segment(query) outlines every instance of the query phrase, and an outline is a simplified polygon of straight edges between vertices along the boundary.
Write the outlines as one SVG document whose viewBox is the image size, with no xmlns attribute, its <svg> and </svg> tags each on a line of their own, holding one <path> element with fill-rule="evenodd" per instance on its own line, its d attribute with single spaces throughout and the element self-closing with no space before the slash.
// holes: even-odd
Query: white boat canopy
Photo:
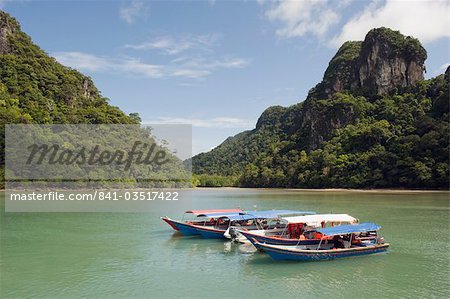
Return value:
<svg viewBox="0 0 450 299">
<path fill-rule="evenodd" d="M 357 221 L 359 220 L 347 214 L 317 214 L 313 215 L 298 216 L 288 217 L 281 218 L 289 223 L 305 223 L 309 226 L 320 226 L 322 222 L 329 223 L 329 222 L 338 223 L 348 223 L 350 224 L 359 222 Z"/>
</svg>

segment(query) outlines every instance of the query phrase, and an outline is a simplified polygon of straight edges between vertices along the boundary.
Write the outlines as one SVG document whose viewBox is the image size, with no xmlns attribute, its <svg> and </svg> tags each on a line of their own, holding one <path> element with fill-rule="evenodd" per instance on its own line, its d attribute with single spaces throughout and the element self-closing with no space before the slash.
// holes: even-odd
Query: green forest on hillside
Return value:
<svg viewBox="0 0 450 299">
<path fill-rule="evenodd" d="M 308 152 L 294 141 L 290 141 L 287 133 L 284 140 L 271 140 L 272 133 L 260 130 L 249 140 L 241 141 L 239 137 L 225 148 L 217 149 L 217 161 L 208 156 L 205 170 L 215 174 L 218 181 L 223 174 L 223 185 L 230 185 L 228 176 L 233 177 L 231 185 L 251 187 L 281 187 L 318 188 L 322 187 L 365 188 L 401 187 L 410 188 L 445 188 L 449 182 L 449 149 L 448 78 L 443 75 L 423 82 L 408 92 L 398 93 L 370 100 L 360 96 L 356 97 L 350 94 L 336 94 L 333 99 L 315 102 L 323 110 L 339 112 L 343 105 L 350 107 L 359 115 L 356 123 L 336 130 L 333 137 L 319 148 Z M 236 151 L 240 154 L 255 157 L 253 163 L 246 164 L 237 162 Z M 235 167 L 226 168 L 224 172 L 220 170 L 224 160 Z M 202 173 L 206 171 L 194 165 L 194 173 Z M 198 176 L 206 182 L 208 175 Z"/>
<path fill-rule="evenodd" d="M 428 55 L 418 40 L 386 28 L 370 30 L 365 41 L 345 42 L 330 62 L 322 81 L 311 89 L 306 100 L 290 107 L 271 106 L 261 115 L 254 130 L 246 131 L 226 140 L 212 151 L 194 156 L 186 165 L 192 164 L 194 175 L 192 183 L 197 186 L 289 187 L 302 188 L 449 188 L 449 137 L 450 133 L 449 116 L 449 69 L 443 74 L 432 79 L 419 81 L 407 86 L 391 86 L 388 93 L 379 94 L 376 90 L 376 82 L 362 82 L 358 77 L 363 70 L 362 54 L 370 52 L 375 45 L 383 55 L 386 63 L 421 65 Z M 140 124 L 138 113 L 127 115 L 118 108 L 109 104 L 109 100 L 101 95 L 90 78 L 73 69 L 63 66 L 32 42 L 31 38 L 21 31 L 17 21 L 0 10 L 0 120 L 1 124 L 0 141 L 0 163 L 4 166 L 4 125 L 17 123 L 46 124 Z M 165 174 L 175 173 L 188 177 L 188 173 L 175 158 Z M 0 167 L 0 176 L 4 178 L 4 167 Z"/>
<path fill-rule="evenodd" d="M 322 81 L 310 90 L 307 100 L 289 107 L 276 106 L 268 108 L 261 116 L 254 130 L 243 132 L 226 140 L 210 152 L 197 155 L 192 159 L 193 171 L 197 179 L 196 183 L 201 186 L 283 187 L 310 188 L 449 188 L 449 138 L 450 134 L 449 115 L 449 70 L 433 79 L 423 80 L 406 87 L 392 86 L 390 93 L 379 95 L 370 87 L 355 87 L 355 68 L 363 51 L 369 51 L 368 47 L 385 43 L 386 61 L 397 57 L 409 61 L 424 61 L 427 55 L 418 40 L 385 28 L 370 31 L 365 42 L 345 42 L 332 59 Z M 342 87 L 343 91 L 332 93 L 335 83 Z M 318 137 L 323 139 L 318 146 L 314 144 Z M 303 121 L 308 117 L 315 122 Z M 336 126 L 330 129 L 330 123 Z"/>
<path fill-rule="evenodd" d="M 445 98 L 448 85 L 443 75 L 435 79 L 424 83 L 413 93 L 394 94 L 370 102 L 363 97 L 357 97 L 347 94 L 337 94 L 332 100 L 318 101 L 317 105 L 324 105 L 331 109 L 337 108 L 341 105 L 351 105 L 360 112 L 356 123 L 337 130 L 332 138 L 319 148 L 308 153 L 304 150 L 298 150 L 293 142 L 285 141 L 271 144 L 268 151 L 258 156 L 256 162 L 246 165 L 238 183 L 245 186 L 284 187 L 302 187 L 381 188 L 385 187 L 428 188 L 447 187 L 449 182 L 448 145 L 449 130 L 448 113 L 437 107 L 449 102 Z M 436 98 L 430 94 L 431 90 L 436 91 Z"/>
<path fill-rule="evenodd" d="M 118 108 L 109 104 L 109 100 L 101 95 L 90 78 L 73 69 L 63 66 L 32 42 L 31 38 L 20 30 L 20 24 L 5 12 L 0 11 L 0 27 L 2 34 L 0 41 L 0 144 L 1 148 L 0 155 L 0 185 L 4 182 L 5 146 L 5 124 L 118 124 L 139 125 L 140 119 L 138 113 L 127 115 Z M 153 182 L 153 185 L 163 186 L 180 185 L 175 182 L 171 182 L 170 177 L 186 178 L 190 186 L 190 175 L 184 168 L 182 161 L 168 153 L 171 161 L 164 169 L 158 170 L 158 176 L 161 182 Z M 143 141 L 150 144 L 154 142 L 149 130 L 143 129 L 135 134 Z M 124 141 L 120 138 L 114 141 L 114 136 L 110 136 L 108 147 L 125 148 Z M 138 183 L 134 180 L 128 180 L 120 186 L 149 186 L 150 183 Z M 151 171 L 143 166 L 137 166 L 137 168 L 129 170 L 142 174 Z"/>
</svg>

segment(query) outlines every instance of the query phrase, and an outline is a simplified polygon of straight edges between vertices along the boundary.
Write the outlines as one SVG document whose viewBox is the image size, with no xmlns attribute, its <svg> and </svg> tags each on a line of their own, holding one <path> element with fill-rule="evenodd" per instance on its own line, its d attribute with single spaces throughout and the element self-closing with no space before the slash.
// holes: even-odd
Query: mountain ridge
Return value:
<svg viewBox="0 0 450 299">
<path fill-rule="evenodd" d="M 64 66 L 48 55 L 37 45 L 32 40 L 27 34 L 22 31 L 18 22 L 8 14 L 0 10 L 0 149 L 0 188 L 4 187 L 5 165 L 5 124 L 119 124 L 140 125 L 140 119 L 138 113 L 126 114 L 118 108 L 109 104 L 109 99 L 105 98 L 95 86 L 91 78 L 71 68 Z M 167 163 L 158 166 L 135 163 L 125 170 L 118 168 L 117 181 L 108 180 L 112 173 L 102 173 L 103 169 L 86 167 L 83 174 L 87 178 L 103 178 L 91 186 L 89 180 L 75 186 L 94 187 L 105 186 L 118 188 L 143 187 L 181 187 L 190 186 L 190 176 L 181 161 L 164 147 L 158 145 L 158 148 L 166 153 Z M 137 126 L 126 126 L 130 130 L 123 129 L 122 133 L 127 134 L 125 139 L 116 130 L 98 142 L 103 142 L 102 146 L 111 152 L 117 149 L 127 149 L 133 139 L 148 144 L 154 144 L 155 140 L 148 129 Z M 90 140 L 85 140 L 79 135 L 72 136 L 72 125 L 59 136 L 55 136 L 55 140 L 63 140 L 56 137 L 72 137 L 67 139 L 67 146 L 71 145 L 75 148 L 82 146 L 91 146 Z M 10 175 L 17 169 L 10 169 Z M 65 169 L 61 168 L 63 178 Z M 175 176 L 179 180 L 172 180 Z M 96 174 L 97 170 L 101 175 Z"/>
<path fill-rule="evenodd" d="M 448 181 L 442 174 L 448 174 L 448 157 L 443 154 L 426 165 L 411 148 L 408 154 L 412 160 L 406 163 L 411 170 L 408 178 L 394 178 L 394 172 L 385 164 L 375 176 L 381 179 L 356 179 L 351 183 L 345 181 L 346 176 L 334 168 L 336 161 L 312 169 L 316 159 L 324 160 L 323 153 L 327 146 L 339 146 L 331 143 L 344 131 L 362 129 L 361 135 L 368 134 L 387 133 L 383 138 L 401 143 L 402 134 L 409 134 L 420 137 L 414 129 L 419 129 L 422 118 L 431 117 L 432 125 L 440 126 L 438 139 L 443 142 L 444 152 L 448 153 L 448 143 L 444 141 L 448 127 L 448 87 L 448 75 L 442 75 L 430 80 L 424 80 L 426 51 L 416 38 L 403 36 L 400 32 L 381 27 L 369 31 L 364 41 L 345 42 L 339 49 L 328 65 L 322 81 L 312 88 L 303 102 L 288 107 L 274 106 L 267 108 L 257 121 L 256 128 L 231 137 L 210 152 L 197 155 L 192 158 L 193 172 L 200 175 L 234 176 L 236 185 L 258 187 L 378 187 L 448 187 Z M 365 156 L 369 150 L 361 144 L 342 150 L 342 144 L 331 155 L 337 160 L 355 152 Z M 386 142 L 375 136 L 371 150 L 380 149 L 393 157 L 401 150 L 390 148 L 392 141 Z M 418 179 L 419 168 L 426 169 L 426 179 Z M 385 112 L 387 106 L 392 106 L 391 116 Z M 433 182 L 433 175 L 440 176 L 439 183 Z M 394 118 L 406 118 L 402 124 Z M 368 172 L 374 171 L 375 166 L 368 166 Z M 439 172 L 432 167 L 439 163 Z"/>
<path fill-rule="evenodd" d="M 19 102 L 14 107 L 22 112 L 28 118 L 29 122 L 46 123 L 121 123 L 135 124 L 139 122 L 136 114 L 129 116 L 124 113 L 118 108 L 109 104 L 109 99 L 102 97 L 99 91 L 95 86 L 91 78 L 82 74 L 78 71 L 62 65 L 54 58 L 47 55 L 40 47 L 33 43 L 30 37 L 22 31 L 19 23 L 11 16 L 5 12 L 0 10 L 0 88 L 6 97 L 15 99 Z"/>
</svg>

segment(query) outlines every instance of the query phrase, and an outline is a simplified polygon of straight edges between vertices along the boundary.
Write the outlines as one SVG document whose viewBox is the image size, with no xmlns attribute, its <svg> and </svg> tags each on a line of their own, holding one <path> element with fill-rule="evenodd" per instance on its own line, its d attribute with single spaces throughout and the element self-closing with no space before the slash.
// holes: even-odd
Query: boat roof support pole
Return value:
<svg viewBox="0 0 450 299">
<path fill-rule="evenodd" d="M 322 236 L 317 248 L 317 250 L 319 250 L 322 243 L 323 237 L 324 236 Z"/>
<path fill-rule="evenodd" d="M 282 232 L 281 235 L 282 236 L 285 234 L 288 226 L 288 223 L 287 223 Z"/>
</svg>

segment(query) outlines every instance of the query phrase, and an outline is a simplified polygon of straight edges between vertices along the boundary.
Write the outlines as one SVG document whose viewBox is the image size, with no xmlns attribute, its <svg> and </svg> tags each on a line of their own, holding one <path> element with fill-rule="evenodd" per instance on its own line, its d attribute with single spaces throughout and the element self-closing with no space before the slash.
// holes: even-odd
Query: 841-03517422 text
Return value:
<svg viewBox="0 0 450 299">
<path fill-rule="evenodd" d="M 179 193 L 176 191 L 101 191 L 96 190 L 89 192 L 78 192 L 70 191 L 72 192 L 61 191 L 35 192 L 37 191 L 29 192 L 11 192 L 9 198 L 12 201 L 97 201 L 117 201 L 121 200 L 132 201 L 175 201 L 179 200 Z"/>
</svg>

